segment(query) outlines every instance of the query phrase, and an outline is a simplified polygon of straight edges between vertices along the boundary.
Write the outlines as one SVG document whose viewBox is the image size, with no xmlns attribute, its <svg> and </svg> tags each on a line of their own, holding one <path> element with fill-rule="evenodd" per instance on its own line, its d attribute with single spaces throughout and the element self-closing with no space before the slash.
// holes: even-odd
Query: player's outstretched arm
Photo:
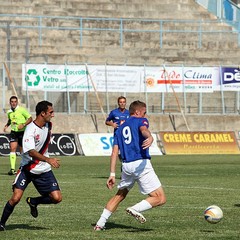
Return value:
<svg viewBox="0 0 240 240">
<path fill-rule="evenodd" d="M 109 189 L 113 189 L 113 188 L 115 184 L 115 176 L 116 166 L 118 155 L 119 150 L 118 149 L 118 145 L 114 145 L 113 148 L 110 161 L 110 175 L 107 181 L 107 186 Z"/>
</svg>

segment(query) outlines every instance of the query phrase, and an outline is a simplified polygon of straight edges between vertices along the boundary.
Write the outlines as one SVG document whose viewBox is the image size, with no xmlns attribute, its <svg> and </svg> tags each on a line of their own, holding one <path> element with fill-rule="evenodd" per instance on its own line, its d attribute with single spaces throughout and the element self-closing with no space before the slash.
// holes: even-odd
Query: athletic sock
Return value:
<svg viewBox="0 0 240 240">
<path fill-rule="evenodd" d="M 131 207 L 138 212 L 142 212 L 148 210 L 152 208 L 151 204 L 147 201 L 146 200 L 142 200 L 142 201 L 138 203 Z"/>
<path fill-rule="evenodd" d="M 110 216 L 111 216 L 112 212 L 108 210 L 107 210 L 105 207 L 101 216 L 96 225 L 102 227 L 104 227 L 106 223 Z"/>
<path fill-rule="evenodd" d="M 10 157 L 9 155 L 10 159 L 10 163 L 11 169 L 14 169 L 15 171 L 16 159 L 16 153 L 14 152 L 10 152 Z"/>
<path fill-rule="evenodd" d="M 5 224 L 7 221 L 9 217 L 12 213 L 14 209 L 15 206 L 10 205 L 10 204 L 11 203 L 7 202 L 4 208 L 1 218 L 1 224 L 5 225 Z"/>
<path fill-rule="evenodd" d="M 31 196 L 30 200 L 31 204 L 35 205 L 36 206 L 40 204 L 53 204 L 53 203 L 52 199 L 48 196 L 42 196 L 33 198 Z"/>
</svg>

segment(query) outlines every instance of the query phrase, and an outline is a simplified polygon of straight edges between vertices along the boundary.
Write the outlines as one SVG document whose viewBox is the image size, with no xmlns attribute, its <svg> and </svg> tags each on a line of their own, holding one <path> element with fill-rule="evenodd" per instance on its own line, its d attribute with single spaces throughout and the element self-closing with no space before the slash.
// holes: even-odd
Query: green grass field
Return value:
<svg viewBox="0 0 240 240">
<path fill-rule="evenodd" d="M 33 219 L 30 214 L 28 206 L 25 202 L 25 197 L 38 195 L 31 184 L 24 193 L 22 201 L 18 204 L 8 221 L 5 232 L 0 232 L 0 239 L 20 240 L 51 239 L 66 239 L 70 240 L 77 239 L 99 239 L 139 240 L 175 239 L 179 240 L 192 239 L 240 239 L 240 157 L 236 155 L 198 155 L 196 156 L 167 156 L 153 157 L 152 163 L 165 189 L 167 202 L 164 206 L 149 210 L 143 214 L 147 219 L 146 224 L 140 224 L 134 219 L 125 213 L 126 208 L 145 198 L 138 191 L 137 185 L 130 193 L 109 220 L 106 231 L 94 232 L 92 227 L 98 219 L 108 199 L 116 192 L 116 188 L 112 191 L 108 190 L 105 185 L 109 172 L 109 157 L 61 157 L 61 168 L 54 171 L 62 190 L 63 200 L 59 205 L 39 205 L 39 218 Z M 9 159 L 1 156 L 0 163 L 0 214 L 11 193 L 11 183 L 15 177 L 6 175 L 9 169 Z M 217 224 L 211 224 L 205 221 L 203 214 L 204 208 L 215 203 L 222 208 L 224 215 L 223 220 Z M 116 174 L 120 176 L 120 163 Z"/>
</svg>

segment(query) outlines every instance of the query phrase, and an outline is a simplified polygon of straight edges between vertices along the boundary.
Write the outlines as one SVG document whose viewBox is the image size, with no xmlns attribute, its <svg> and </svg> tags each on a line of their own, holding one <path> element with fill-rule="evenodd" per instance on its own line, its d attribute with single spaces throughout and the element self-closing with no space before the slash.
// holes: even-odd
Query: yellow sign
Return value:
<svg viewBox="0 0 240 240">
<path fill-rule="evenodd" d="M 160 132 L 159 135 L 166 154 L 240 154 L 239 148 L 236 137 L 234 132 Z"/>
</svg>

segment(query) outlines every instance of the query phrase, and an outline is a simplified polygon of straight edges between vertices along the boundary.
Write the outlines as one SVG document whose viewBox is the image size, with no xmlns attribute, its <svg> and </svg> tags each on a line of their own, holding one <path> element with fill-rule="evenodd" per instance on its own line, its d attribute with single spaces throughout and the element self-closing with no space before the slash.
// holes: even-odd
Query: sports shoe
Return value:
<svg viewBox="0 0 240 240">
<path fill-rule="evenodd" d="M 38 217 L 38 213 L 37 206 L 32 204 L 31 202 L 31 198 L 29 196 L 28 198 L 27 196 L 26 201 L 30 208 L 30 212 L 33 217 L 36 218 Z"/>
<path fill-rule="evenodd" d="M 10 169 L 10 172 L 9 170 L 8 175 L 15 175 L 17 173 L 14 169 Z"/>
<path fill-rule="evenodd" d="M 104 231 L 105 229 L 105 227 L 102 227 L 97 225 L 94 227 L 94 231 Z"/>
<path fill-rule="evenodd" d="M 5 231 L 6 230 L 4 224 L 0 224 L 0 231 Z"/>
<path fill-rule="evenodd" d="M 140 213 L 133 209 L 133 208 L 130 207 L 126 209 L 127 214 L 131 215 L 132 216 L 140 223 L 144 223 L 146 222 L 146 218 Z"/>
</svg>

